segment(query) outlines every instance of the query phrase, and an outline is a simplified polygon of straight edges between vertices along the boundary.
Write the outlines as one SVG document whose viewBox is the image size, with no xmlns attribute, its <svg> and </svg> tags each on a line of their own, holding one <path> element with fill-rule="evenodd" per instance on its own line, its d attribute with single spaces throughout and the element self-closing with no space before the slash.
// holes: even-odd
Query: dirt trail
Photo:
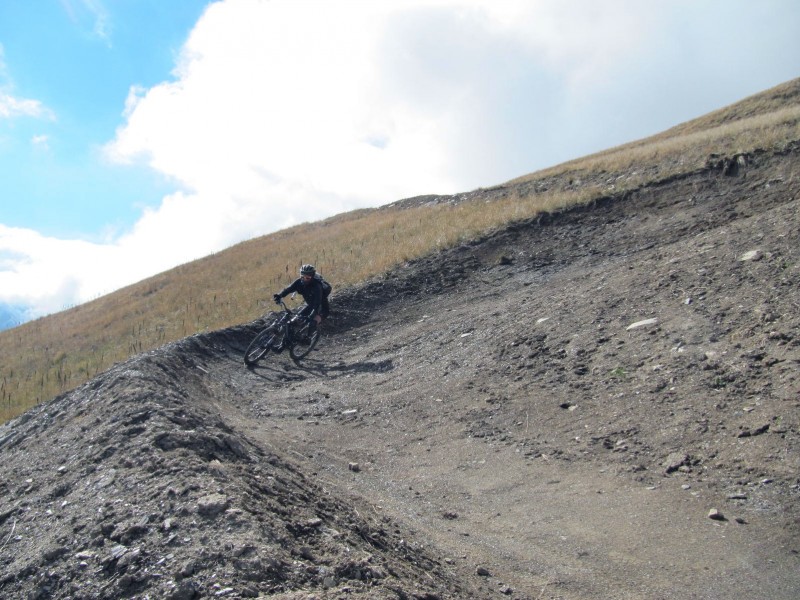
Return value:
<svg viewBox="0 0 800 600">
<path fill-rule="evenodd" d="M 240 357 L 259 323 L 196 337 L 138 357 L 1 430 L 0 592 L 16 597 L 167 597 L 378 598 L 661 599 L 797 598 L 800 594 L 800 336 L 800 164 L 796 147 L 783 155 L 752 155 L 734 178 L 712 169 L 526 223 L 408 265 L 357 290 L 336 290 L 333 316 L 318 349 L 298 368 L 283 354 L 247 370 Z"/>
<path fill-rule="evenodd" d="M 798 377 L 797 371 L 797 178 L 793 160 L 775 159 L 767 170 L 734 180 L 709 173 L 655 187 L 598 208 L 555 217 L 552 225 L 523 227 L 477 245 L 438 256 L 383 283 L 399 300 L 376 306 L 368 321 L 328 339 L 302 371 L 281 360 L 255 372 L 245 386 L 254 390 L 244 410 L 257 418 L 250 434 L 263 442 L 283 444 L 324 482 L 408 523 L 467 578 L 481 566 L 489 572 L 481 588 L 488 594 L 504 590 L 525 597 L 582 598 L 794 598 L 800 590 L 796 534 Z M 751 249 L 770 256 L 757 261 L 739 260 Z M 627 331 L 628 325 L 653 318 L 659 323 Z M 767 425 L 774 429 L 763 437 L 745 435 Z M 715 507 L 727 520 L 707 517 Z M 667 466 L 672 454 L 679 464 Z"/>
</svg>

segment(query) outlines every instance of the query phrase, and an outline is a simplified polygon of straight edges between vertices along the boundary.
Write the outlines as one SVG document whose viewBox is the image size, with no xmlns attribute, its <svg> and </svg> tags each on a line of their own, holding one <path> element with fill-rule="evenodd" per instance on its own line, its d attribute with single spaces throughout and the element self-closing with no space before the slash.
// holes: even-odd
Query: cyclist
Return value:
<svg viewBox="0 0 800 600">
<path fill-rule="evenodd" d="M 300 314 L 313 319 L 309 328 L 309 335 L 313 334 L 318 324 L 327 318 L 330 309 L 328 299 L 331 287 L 316 271 L 315 267 L 310 264 L 303 264 L 299 272 L 300 277 L 280 292 L 273 296 L 274 301 L 279 304 L 282 298 L 293 292 L 299 293 L 303 298 L 306 304 Z"/>
</svg>

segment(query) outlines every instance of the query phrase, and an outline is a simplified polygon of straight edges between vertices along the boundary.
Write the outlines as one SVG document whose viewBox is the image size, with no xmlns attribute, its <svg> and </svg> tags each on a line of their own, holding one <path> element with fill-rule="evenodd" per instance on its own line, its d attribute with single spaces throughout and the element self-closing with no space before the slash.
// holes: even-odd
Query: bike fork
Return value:
<svg viewBox="0 0 800 600">
<path fill-rule="evenodd" d="M 282 337 L 280 342 L 273 348 L 276 353 L 279 353 L 289 346 L 291 342 L 290 338 L 290 334 L 287 327 L 287 330 Z"/>
</svg>

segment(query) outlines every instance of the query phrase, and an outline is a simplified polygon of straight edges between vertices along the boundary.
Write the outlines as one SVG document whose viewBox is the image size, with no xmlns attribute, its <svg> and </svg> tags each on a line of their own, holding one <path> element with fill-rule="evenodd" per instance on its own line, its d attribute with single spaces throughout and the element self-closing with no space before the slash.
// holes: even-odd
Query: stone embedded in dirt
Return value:
<svg viewBox="0 0 800 600">
<path fill-rule="evenodd" d="M 43 558 L 45 562 L 51 562 L 55 560 L 68 553 L 70 551 L 65 547 L 60 545 L 56 545 L 50 547 L 43 552 Z"/>
<path fill-rule="evenodd" d="M 361 468 L 359 463 L 355 462 L 352 462 L 348 464 L 348 469 L 352 472 L 356 472 L 354 473 L 360 472 Z"/>
<path fill-rule="evenodd" d="M 484 567 L 480 566 L 476 568 L 476 573 L 478 576 L 485 577 L 490 577 L 491 575 L 490 571 Z"/>
<path fill-rule="evenodd" d="M 754 261 L 758 261 L 762 259 L 764 255 L 761 250 L 755 249 L 757 250 L 752 250 L 747 252 L 740 256 L 739 261 L 742 262 Z"/>
<path fill-rule="evenodd" d="M 657 325 L 659 322 L 658 318 L 651 318 L 632 323 L 625 329 L 628 331 Z"/>
<path fill-rule="evenodd" d="M 727 519 L 717 508 L 712 508 L 707 515 L 709 519 L 720 521 L 727 521 Z"/>
<path fill-rule="evenodd" d="M 129 551 L 128 547 L 121 544 L 117 544 L 111 548 L 110 552 L 101 560 L 102 564 L 107 567 L 118 561 Z"/>
<path fill-rule="evenodd" d="M 673 452 L 667 456 L 663 464 L 666 474 L 669 474 L 678 470 L 683 466 L 687 464 L 689 460 L 688 456 L 684 453 L 678 452 Z"/>
<path fill-rule="evenodd" d="M 186 561 L 180 569 L 179 572 L 182 577 L 190 577 L 196 572 L 197 568 L 197 562 L 191 558 L 190 560 Z"/>
<path fill-rule="evenodd" d="M 132 540 L 143 535 L 148 531 L 147 519 L 145 516 L 141 521 L 133 523 L 127 522 L 119 523 L 110 534 L 109 538 L 115 541 L 119 541 L 123 544 L 127 544 Z"/>
<path fill-rule="evenodd" d="M 132 564 L 140 557 L 141 553 L 141 548 L 135 548 L 131 550 L 126 552 L 121 556 L 117 562 L 117 569 L 124 569 Z"/>
<path fill-rule="evenodd" d="M 168 600 L 191 600 L 200 597 L 200 590 L 198 585 L 194 582 L 190 580 L 182 580 L 177 586 L 172 593 L 168 596 Z"/>
<path fill-rule="evenodd" d="M 757 436 L 767 432 L 771 426 L 769 424 L 765 424 L 761 426 L 753 429 L 746 429 L 741 431 L 737 434 L 737 438 L 743 438 Z"/>
<path fill-rule="evenodd" d="M 229 497 L 218 493 L 214 493 L 203 497 L 198 500 L 197 506 L 199 514 L 207 516 L 213 516 L 227 509 L 230 503 Z"/>
</svg>

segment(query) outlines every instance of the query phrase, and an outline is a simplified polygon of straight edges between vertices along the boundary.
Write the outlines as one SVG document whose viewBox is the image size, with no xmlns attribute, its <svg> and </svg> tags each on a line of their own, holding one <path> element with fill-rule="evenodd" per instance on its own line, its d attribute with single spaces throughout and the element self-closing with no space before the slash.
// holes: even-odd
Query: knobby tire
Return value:
<svg viewBox="0 0 800 600">
<path fill-rule="evenodd" d="M 305 324 L 295 335 L 295 340 L 289 349 L 290 356 L 294 362 L 297 362 L 309 354 L 315 347 L 319 339 L 320 333 L 318 326 L 312 335 L 308 338 L 308 324 Z M 305 339 L 309 339 L 306 344 Z"/>
<path fill-rule="evenodd" d="M 247 366 L 253 366 L 271 350 L 274 344 L 275 331 L 271 328 L 267 328 L 260 332 L 252 341 L 248 347 L 244 355 L 244 361 Z"/>
</svg>

